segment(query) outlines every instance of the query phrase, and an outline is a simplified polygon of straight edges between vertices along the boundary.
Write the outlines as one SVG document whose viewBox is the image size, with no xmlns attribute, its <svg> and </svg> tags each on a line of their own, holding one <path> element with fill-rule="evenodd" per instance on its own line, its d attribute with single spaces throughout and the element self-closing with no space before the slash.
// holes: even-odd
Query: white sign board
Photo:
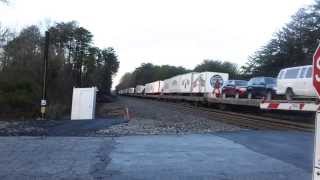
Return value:
<svg viewBox="0 0 320 180">
<path fill-rule="evenodd" d="M 73 90 L 72 105 L 71 116 L 71 120 L 87 120 L 94 119 L 95 117 L 95 111 L 96 97 L 96 93 L 97 89 L 94 87 L 90 88 L 74 88 Z"/>
<path fill-rule="evenodd" d="M 43 99 L 41 101 L 41 106 L 46 106 L 47 105 L 47 101 Z"/>
</svg>

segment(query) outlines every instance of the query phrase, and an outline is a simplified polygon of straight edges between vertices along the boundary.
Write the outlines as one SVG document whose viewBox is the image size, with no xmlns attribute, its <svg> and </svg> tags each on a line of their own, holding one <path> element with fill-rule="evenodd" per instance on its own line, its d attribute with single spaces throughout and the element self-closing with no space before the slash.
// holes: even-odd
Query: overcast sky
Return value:
<svg viewBox="0 0 320 180">
<path fill-rule="evenodd" d="M 120 77 L 126 72 L 132 71 L 143 62 L 150 62 L 157 64 L 181 65 L 187 68 L 192 68 L 204 59 L 216 59 L 230 61 L 242 66 L 247 60 L 248 56 L 252 54 L 269 40 L 275 32 L 281 28 L 299 8 L 309 5 L 314 0 L 156 0 L 80 0 L 12 0 L 8 7 L 0 3 L 0 22 L 18 31 L 27 25 L 48 22 L 75 20 L 93 33 L 95 45 L 101 48 L 112 46 L 117 51 L 121 63 L 119 72 L 115 80 L 116 85 Z"/>
</svg>

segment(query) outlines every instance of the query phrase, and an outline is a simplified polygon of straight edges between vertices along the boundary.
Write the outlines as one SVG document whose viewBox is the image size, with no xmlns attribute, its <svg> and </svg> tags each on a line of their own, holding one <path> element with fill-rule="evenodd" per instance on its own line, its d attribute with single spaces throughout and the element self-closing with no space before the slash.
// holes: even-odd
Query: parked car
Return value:
<svg viewBox="0 0 320 180">
<path fill-rule="evenodd" d="M 246 94 L 247 89 L 248 81 L 242 80 L 229 80 L 222 88 L 222 98 L 231 97 L 239 98 L 240 97 L 244 97 Z"/>
<path fill-rule="evenodd" d="M 251 78 L 249 82 L 248 81 L 247 91 L 247 95 L 248 99 L 257 98 L 264 98 L 268 100 L 271 100 L 272 98 L 276 93 L 276 79 L 271 77 L 254 77 L 256 78 Z"/>
<path fill-rule="evenodd" d="M 275 92 L 279 95 L 285 95 L 285 96 L 287 100 L 292 100 L 294 96 L 295 97 L 308 97 L 313 98 L 317 97 L 317 93 L 313 87 L 312 80 L 312 66 L 310 65 L 306 65 L 308 66 L 303 66 L 287 68 L 281 70 L 278 75 L 277 80 L 277 92 Z"/>
</svg>

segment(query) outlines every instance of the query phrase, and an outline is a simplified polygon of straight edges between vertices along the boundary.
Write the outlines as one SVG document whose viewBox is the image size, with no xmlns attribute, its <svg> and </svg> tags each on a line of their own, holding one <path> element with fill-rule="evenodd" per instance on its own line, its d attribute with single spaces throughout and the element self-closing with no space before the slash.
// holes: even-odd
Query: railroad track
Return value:
<svg viewBox="0 0 320 180">
<path fill-rule="evenodd" d="M 314 125 L 305 123 L 295 122 L 279 119 L 254 115 L 233 112 L 213 109 L 211 108 L 199 107 L 185 104 L 169 102 L 163 102 L 182 111 L 186 112 L 197 113 L 200 115 L 205 115 L 207 118 L 220 121 L 226 123 L 235 125 L 241 127 L 253 129 L 257 129 L 280 130 L 292 130 L 301 131 L 314 132 Z"/>
</svg>

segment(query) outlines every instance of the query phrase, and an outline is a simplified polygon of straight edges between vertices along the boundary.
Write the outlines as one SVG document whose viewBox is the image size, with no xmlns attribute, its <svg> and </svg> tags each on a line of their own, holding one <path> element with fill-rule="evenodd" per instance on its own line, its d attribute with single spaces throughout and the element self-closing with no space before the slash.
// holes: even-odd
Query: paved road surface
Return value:
<svg viewBox="0 0 320 180">
<path fill-rule="evenodd" d="M 189 180 L 213 179 L 230 180 L 311 180 L 311 174 L 313 133 L 266 131 L 241 131 L 209 134 L 173 135 L 139 136 L 127 136 L 114 138 L 108 137 L 48 137 L 44 138 L 36 137 L 0 137 L 0 179 L 108 179 L 121 180 L 128 179 L 141 180 L 145 179 L 166 180 L 174 179 Z"/>
</svg>

